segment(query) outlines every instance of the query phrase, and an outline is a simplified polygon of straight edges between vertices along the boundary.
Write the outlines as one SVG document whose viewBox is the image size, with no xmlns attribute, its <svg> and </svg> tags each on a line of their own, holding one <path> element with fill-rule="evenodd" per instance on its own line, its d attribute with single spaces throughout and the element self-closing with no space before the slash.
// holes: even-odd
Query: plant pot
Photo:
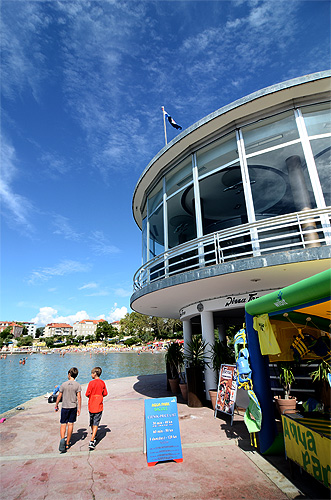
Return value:
<svg viewBox="0 0 331 500">
<path fill-rule="evenodd" d="M 205 398 L 204 396 L 203 383 L 203 379 L 202 370 L 198 367 L 190 367 L 186 369 L 187 382 L 188 390 L 188 407 L 202 407 L 204 406 L 203 402 Z"/>
<path fill-rule="evenodd" d="M 169 383 L 172 394 L 178 394 L 180 392 L 179 389 L 179 378 L 175 378 L 177 379 L 169 379 Z"/>
<path fill-rule="evenodd" d="M 275 396 L 275 398 L 276 406 L 280 415 L 288 413 L 295 413 L 296 411 L 296 401 L 297 403 L 296 397 L 292 396 L 289 397 L 289 399 L 285 399 L 280 397 L 281 396 Z"/>
<path fill-rule="evenodd" d="M 184 400 L 187 401 L 188 397 L 188 391 L 187 384 L 185 383 L 181 383 L 183 384 L 179 384 L 179 388 L 181 393 Z"/>
<path fill-rule="evenodd" d="M 217 397 L 217 391 L 216 389 L 214 390 L 209 390 L 209 393 L 210 397 L 213 410 L 215 410 Z"/>
</svg>

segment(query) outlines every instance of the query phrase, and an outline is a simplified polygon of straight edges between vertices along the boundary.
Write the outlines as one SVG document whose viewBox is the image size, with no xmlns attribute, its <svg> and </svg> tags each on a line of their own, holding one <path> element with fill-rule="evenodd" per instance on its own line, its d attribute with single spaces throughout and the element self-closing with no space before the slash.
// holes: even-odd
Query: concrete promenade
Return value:
<svg viewBox="0 0 331 500">
<path fill-rule="evenodd" d="M 25 410 L 15 410 L 5 413 L 6 421 L 0 424 L 1 459 L 0 468 L 0 498 L 8 500 L 49 500 L 65 498 L 76 500 L 132 499 L 137 498 L 154 500 L 183 499 L 189 500 L 232 499 L 276 500 L 302 498 L 327 498 L 325 491 L 317 489 L 315 481 L 310 490 L 301 479 L 295 485 L 277 469 L 250 447 L 242 415 L 235 415 L 232 428 L 227 419 L 214 419 L 212 408 L 190 408 L 178 395 L 178 407 L 183 456 L 183 463 L 166 462 L 148 468 L 143 449 L 144 399 L 171 396 L 166 390 L 166 375 L 151 375 L 110 380 L 106 382 L 109 394 L 104 401 L 104 412 L 98 436 L 99 441 L 95 450 L 90 452 L 88 448 L 90 433 L 88 422 L 87 400 L 85 396 L 86 383 L 83 387 L 83 398 L 82 412 L 75 425 L 71 448 L 64 454 L 59 453 L 59 415 L 42 395 L 23 404 Z"/>
</svg>

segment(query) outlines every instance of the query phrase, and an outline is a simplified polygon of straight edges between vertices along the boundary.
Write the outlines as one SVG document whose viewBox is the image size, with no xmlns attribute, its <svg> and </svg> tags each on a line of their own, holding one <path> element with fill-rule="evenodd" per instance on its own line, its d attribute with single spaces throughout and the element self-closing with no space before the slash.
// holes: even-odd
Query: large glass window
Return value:
<svg viewBox="0 0 331 500">
<path fill-rule="evenodd" d="M 143 263 L 146 263 L 147 259 L 148 261 L 147 252 L 147 218 L 145 217 L 142 221 L 142 257 Z"/>
<path fill-rule="evenodd" d="M 307 209 L 315 208 L 316 206 L 302 148 L 300 143 L 298 143 L 254 156 L 247 159 L 251 187 L 255 212 L 256 220 L 288 213 L 296 212 Z"/>
<path fill-rule="evenodd" d="M 154 188 L 148 197 L 148 213 L 150 216 L 153 212 L 162 201 L 163 199 L 163 193 L 162 182 L 160 181 Z"/>
<path fill-rule="evenodd" d="M 149 249 L 150 253 L 149 260 L 160 254 L 164 252 L 164 235 L 163 212 L 163 204 L 161 204 L 154 212 L 149 219 Z"/>
<path fill-rule="evenodd" d="M 321 104 L 307 107 L 301 109 L 304 119 L 307 131 L 309 136 L 313 136 L 322 134 L 331 133 L 331 114 L 330 103 Z"/>
<path fill-rule="evenodd" d="M 203 234 L 207 234 L 247 222 L 245 203 L 240 168 L 238 162 L 237 164 L 226 168 L 202 179 L 199 182 L 203 230 Z M 194 215 L 194 195 L 193 186 L 186 190 L 183 194 L 181 203 L 187 214 Z"/>
<path fill-rule="evenodd" d="M 204 175 L 228 164 L 238 159 L 237 143 L 236 142 L 235 134 L 231 134 L 207 146 L 197 152 L 197 159 L 199 178 Z"/>
<path fill-rule="evenodd" d="M 245 127 L 242 130 L 244 139 L 246 155 L 251 154 L 266 149 L 298 139 L 299 137 L 293 111 L 290 111 L 261 121 Z"/>
<path fill-rule="evenodd" d="M 179 165 L 170 171 L 165 177 L 166 181 L 166 191 L 168 197 L 173 193 L 184 188 L 187 185 L 192 182 L 193 178 L 192 169 L 192 158 L 191 156 Z"/>
<path fill-rule="evenodd" d="M 331 206 L 331 142 L 331 138 L 329 137 L 327 138 L 310 140 L 316 166 L 320 180 L 321 185 L 325 200 L 326 206 Z"/>
<path fill-rule="evenodd" d="M 168 238 L 169 248 L 171 248 L 196 238 L 196 228 L 194 212 L 188 213 L 182 205 L 183 191 L 181 191 L 173 196 L 167 201 L 168 219 Z M 192 184 L 190 189 L 193 189 Z"/>
</svg>

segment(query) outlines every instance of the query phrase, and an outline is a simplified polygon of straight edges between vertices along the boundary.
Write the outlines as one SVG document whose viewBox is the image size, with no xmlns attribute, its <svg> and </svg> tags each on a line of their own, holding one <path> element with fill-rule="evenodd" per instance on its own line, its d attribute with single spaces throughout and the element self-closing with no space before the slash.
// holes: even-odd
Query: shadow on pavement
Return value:
<svg viewBox="0 0 331 500">
<path fill-rule="evenodd" d="M 112 431 L 105 425 L 100 425 L 98 429 L 97 436 L 97 441 L 99 442 L 106 437 L 107 433 L 109 433 Z"/>
<path fill-rule="evenodd" d="M 71 443 L 72 445 L 79 441 L 85 440 L 88 434 L 87 429 L 85 428 L 79 428 L 81 429 L 74 430 L 74 431 L 71 438 Z"/>
<path fill-rule="evenodd" d="M 150 398 L 154 398 L 167 397 L 171 395 L 167 390 L 167 386 L 166 373 L 162 374 L 146 375 L 141 375 L 137 377 L 139 381 L 134 384 L 133 389 L 140 394 Z"/>
</svg>

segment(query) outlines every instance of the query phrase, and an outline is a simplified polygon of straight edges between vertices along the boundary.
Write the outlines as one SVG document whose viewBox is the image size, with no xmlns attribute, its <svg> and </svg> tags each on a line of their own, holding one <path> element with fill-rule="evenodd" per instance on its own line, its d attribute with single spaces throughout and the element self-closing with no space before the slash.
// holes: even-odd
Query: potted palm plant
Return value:
<svg viewBox="0 0 331 500">
<path fill-rule="evenodd" d="M 165 357 L 166 362 L 169 369 L 167 371 L 169 375 L 169 383 L 172 393 L 175 394 L 179 393 L 179 383 L 180 379 L 179 378 L 184 361 L 183 353 L 181 345 L 176 342 L 171 342 L 167 347 L 167 351 Z"/>
<path fill-rule="evenodd" d="M 330 392 L 331 390 L 329 380 L 331 372 L 331 368 L 329 364 L 323 359 L 321 359 L 316 369 L 309 374 L 314 382 L 318 383 L 318 396 L 325 409 L 329 409 L 331 402 L 331 397 Z"/>
<path fill-rule="evenodd" d="M 202 407 L 205 400 L 203 378 L 203 370 L 206 365 L 208 365 L 208 358 L 206 354 L 207 343 L 202 339 L 201 335 L 195 335 L 190 343 L 188 343 L 185 357 L 187 382 L 188 394 L 188 407 Z"/>
<path fill-rule="evenodd" d="M 280 414 L 287 413 L 294 413 L 296 408 L 296 397 L 290 395 L 291 387 L 295 379 L 293 368 L 293 362 L 289 361 L 279 361 L 277 365 L 279 373 L 279 381 L 282 386 L 284 390 L 284 397 L 279 396 L 275 396 L 276 405 Z"/>
</svg>

